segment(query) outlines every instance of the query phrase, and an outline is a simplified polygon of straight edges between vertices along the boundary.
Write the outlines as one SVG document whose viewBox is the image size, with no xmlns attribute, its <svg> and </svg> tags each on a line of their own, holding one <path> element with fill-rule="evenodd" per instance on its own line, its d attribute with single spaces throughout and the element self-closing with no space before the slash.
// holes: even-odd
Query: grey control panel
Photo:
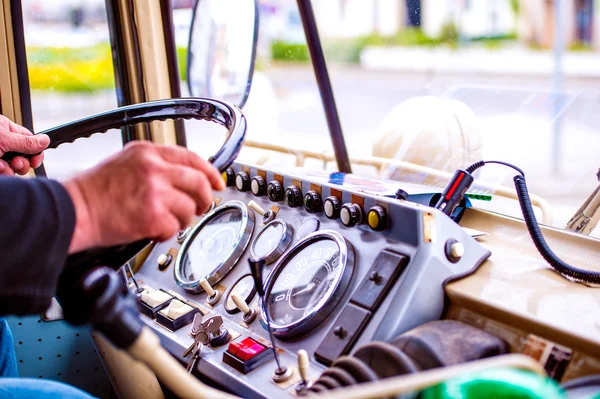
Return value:
<svg viewBox="0 0 600 399">
<path fill-rule="evenodd" d="M 333 183 L 275 172 L 258 167 L 235 164 L 224 176 L 229 184 L 226 190 L 215 194 L 215 206 L 189 228 L 167 241 L 157 244 L 135 276 L 146 289 L 143 295 L 145 322 L 157 332 L 164 346 L 174 356 L 185 362 L 184 353 L 194 341 L 190 334 L 194 318 L 206 320 L 219 315 L 227 335 L 220 334 L 203 348 L 194 367 L 197 372 L 241 396 L 277 398 L 290 395 L 299 379 L 297 371 L 286 382 L 275 384 L 271 378 L 276 367 L 265 321 L 265 311 L 269 314 L 282 365 L 297 369 L 297 352 L 302 349 L 308 352 L 310 360 L 309 375 L 314 379 L 337 358 L 370 341 L 390 341 L 402 333 L 423 323 L 440 318 L 444 310 L 444 283 L 473 271 L 491 254 L 444 214 L 429 207 L 346 188 L 339 173 Z M 264 260 L 263 277 L 266 296 L 263 308 L 251 277 L 248 261 L 249 256 Z"/>
</svg>

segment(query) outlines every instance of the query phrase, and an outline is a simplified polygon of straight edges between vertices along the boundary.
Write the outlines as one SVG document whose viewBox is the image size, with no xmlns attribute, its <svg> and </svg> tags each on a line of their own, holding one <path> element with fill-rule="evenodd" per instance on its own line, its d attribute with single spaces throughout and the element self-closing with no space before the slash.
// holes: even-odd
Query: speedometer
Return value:
<svg viewBox="0 0 600 399">
<path fill-rule="evenodd" d="M 205 277 L 211 285 L 215 285 L 233 268 L 245 250 L 250 240 L 254 226 L 254 214 L 248 210 L 245 204 L 240 201 L 230 201 L 208 213 L 193 229 L 186 238 L 176 259 L 174 271 L 177 284 L 188 291 L 196 293 L 203 291 L 199 281 Z"/>
<path fill-rule="evenodd" d="M 351 245 L 340 233 L 326 230 L 312 233 L 301 240 L 280 258 L 267 281 L 265 310 L 269 314 L 274 335 L 283 338 L 291 338 L 302 334 L 314 328 L 328 316 L 342 298 L 350 282 L 354 267 L 354 253 Z"/>
</svg>

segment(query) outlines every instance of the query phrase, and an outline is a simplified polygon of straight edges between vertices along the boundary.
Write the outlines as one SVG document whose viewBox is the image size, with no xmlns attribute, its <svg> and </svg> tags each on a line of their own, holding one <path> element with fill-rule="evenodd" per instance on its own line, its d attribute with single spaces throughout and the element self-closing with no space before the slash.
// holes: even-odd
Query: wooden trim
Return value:
<svg viewBox="0 0 600 399">
<path fill-rule="evenodd" d="M 161 6 L 159 2 L 143 0 L 133 0 L 134 10 L 133 14 L 138 35 L 138 42 L 142 64 L 142 70 L 143 82 L 147 101 L 171 98 L 171 88 L 162 16 Z M 151 137 L 154 142 L 173 145 L 177 144 L 175 128 L 175 123 L 171 120 L 162 122 L 151 122 Z"/>
<path fill-rule="evenodd" d="M 2 2 L 0 9 L 0 107 L 1 114 L 20 124 L 20 119 L 14 99 L 15 93 L 18 97 L 18 85 L 15 87 L 15 81 L 12 77 L 16 68 L 14 64 L 14 44 L 12 38 L 12 23 L 10 15 L 10 2 Z"/>
</svg>

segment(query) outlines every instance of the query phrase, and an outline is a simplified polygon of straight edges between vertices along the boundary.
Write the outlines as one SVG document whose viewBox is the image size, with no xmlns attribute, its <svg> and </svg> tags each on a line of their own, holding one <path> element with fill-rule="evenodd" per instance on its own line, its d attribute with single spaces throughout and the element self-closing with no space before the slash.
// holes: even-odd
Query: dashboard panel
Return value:
<svg viewBox="0 0 600 399">
<path fill-rule="evenodd" d="M 191 226 L 166 242 L 156 244 L 136 274 L 137 280 L 145 289 L 142 299 L 146 323 L 157 332 L 163 345 L 174 356 L 184 362 L 183 354 L 193 341 L 189 333 L 197 313 L 205 320 L 213 316 L 220 316 L 227 334 L 203 348 L 194 371 L 244 397 L 279 397 L 293 393 L 298 380 L 297 353 L 303 348 L 309 355 L 309 375 L 315 378 L 337 359 L 374 340 L 389 342 L 401 334 L 426 322 L 439 319 L 447 306 L 444 287 L 448 282 L 471 273 L 490 256 L 490 252 L 467 234 L 459 225 L 437 210 L 407 201 L 388 197 L 377 191 L 351 183 L 351 176 L 337 173 L 323 177 L 293 172 L 286 174 L 254 166 L 236 163 L 223 175 L 228 185 L 224 192 L 216 192 L 213 208 Z M 264 313 L 269 313 L 281 363 L 295 372 L 286 382 L 274 383 L 271 378 L 275 367 Z M 248 258 L 261 259 L 266 294 L 263 308 L 250 274 Z M 241 308 L 233 297 L 244 299 Z"/>
</svg>

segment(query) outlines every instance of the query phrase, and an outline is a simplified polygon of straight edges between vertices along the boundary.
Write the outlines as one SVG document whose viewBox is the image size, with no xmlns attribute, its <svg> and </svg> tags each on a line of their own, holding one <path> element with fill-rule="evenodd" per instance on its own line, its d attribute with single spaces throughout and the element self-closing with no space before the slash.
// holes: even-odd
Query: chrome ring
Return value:
<svg viewBox="0 0 600 399">
<path fill-rule="evenodd" d="M 254 227 L 254 213 L 250 212 L 244 203 L 236 200 L 237 201 L 230 201 L 214 209 L 203 217 L 197 225 L 192 230 L 184 241 L 175 261 L 174 273 L 174 277 L 178 285 L 187 291 L 194 293 L 199 293 L 204 291 L 200 284 L 199 280 L 190 280 L 184 277 L 182 267 L 183 257 L 186 253 L 194 239 L 204 226 L 221 213 L 233 209 L 238 210 L 242 216 L 242 224 L 236 240 L 232 248 L 219 264 L 205 277 L 211 286 L 215 285 L 227 275 L 235 265 L 246 249 L 250 241 Z"/>
<path fill-rule="evenodd" d="M 324 295 L 311 312 L 305 315 L 299 320 L 293 323 L 282 325 L 278 325 L 271 320 L 271 328 L 274 336 L 281 338 L 292 338 L 303 334 L 313 329 L 322 323 L 330 314 L 343 298 L 350 284 L 354 269 L 355 256 L 353 247 L 349 241 L 344 238 L 341 234 L 333 230 L 321 230 L 308 235 L 299 241 L 291 248 L 279 259 L 269 275 L 267 279 L 265 293 L 265 302 L 261 309 L 261 318 L 266 321 L 265 313 L 268 303 L 268 299 L 275 282 L 285 267 L 288 261 L 293 258 L 296 254 L 312 243 L 321 240 L 333 240 L 337 245 L 340 252 L 340 264 L 343 269 L 335 285 L 333 285 L 328 294 Z"/>
<path fill-rule="evenodd" d="M 260 260 L 264 260 L 266 264 L 270 264 L 277 260 L 285 251 L 289 246 L 292 240 L 293 228 L 285 221 L 281 219 L 276 219 L 266 224 L 254 239 L 250 247 L 250 255 L 253 259 Z M 259 238 L 269 228 L 276 225 L 282 225 L 283 230 L 277 246 L 268 253 L 262 256 L 256 256 L 255 247 Z"/>
</svg>

